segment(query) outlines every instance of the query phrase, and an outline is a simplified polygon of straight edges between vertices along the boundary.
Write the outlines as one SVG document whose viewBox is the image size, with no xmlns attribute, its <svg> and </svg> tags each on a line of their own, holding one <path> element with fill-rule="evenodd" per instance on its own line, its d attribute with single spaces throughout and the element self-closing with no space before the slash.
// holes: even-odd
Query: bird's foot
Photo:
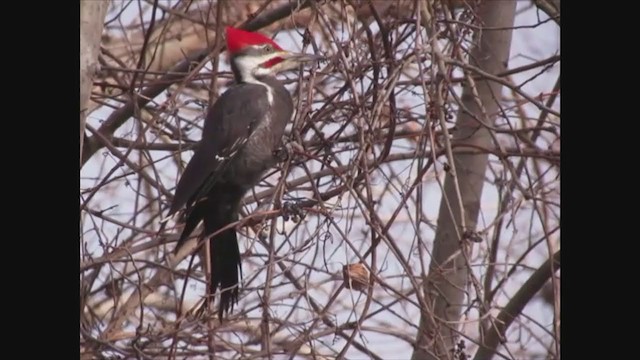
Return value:
<svg viewBox="0 0 640 360">
<path fill-rule="evenodd" d="M 286 146 L 283 146 L 273 151 L 273 156 L 276 160 L 278 162 L 283 162 L 287 161 L 290 157 L 289 148 L 288 150 Z"/>
<path fill-rule="evenodd" d="M 301 151 L 302 147 L 294 141 L 292 141 L 282 145 L 277 149 L 273 153 L 274 158 L 279 162 L 284 162 L 290 159 L 292 159 L 296 151 Z"/>
<path fill-rule="evenodd" d="M 296 223 L 300 222 L 300 219 L 304 217 L 304 214 L 297 201 L 287 201 L 282 204 L 282 216 L 285 221 L 289 221 L 290 219 Z"/>
</svg>

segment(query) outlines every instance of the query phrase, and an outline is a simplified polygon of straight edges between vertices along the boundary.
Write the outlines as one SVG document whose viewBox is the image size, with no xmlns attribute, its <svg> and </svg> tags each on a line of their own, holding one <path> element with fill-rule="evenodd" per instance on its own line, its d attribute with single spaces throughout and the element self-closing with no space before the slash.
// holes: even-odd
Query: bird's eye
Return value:
<svg viewBox="0 0 640 360">
<path fill-rule="evenodd" d="M 273 48 L 269 45 L 265 45 L 263 49 L 264 49 L 265 52 L 272 52 L 273 50 Z"/>
</svg>

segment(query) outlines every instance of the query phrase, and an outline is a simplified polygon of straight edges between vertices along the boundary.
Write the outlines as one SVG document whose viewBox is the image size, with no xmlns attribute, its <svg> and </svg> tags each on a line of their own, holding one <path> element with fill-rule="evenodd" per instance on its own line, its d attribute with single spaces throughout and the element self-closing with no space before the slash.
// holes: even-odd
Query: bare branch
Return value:
<svg viewBox="0 0 640 360">
<path fill-rule="evenodd" d="M 433 255 L 429 270 L 429 281 L 424 281 L 424 293 L 430 307 L 421 309 L 420 329 L 417 336 L 417 346 L 413 354 L 413 359 L 440 359 L 453 357 L 458 336 L 457 323 L 463 310 L 464 288 L 472 275 L 468 272 L 469 251 L 480 208 L 480 202 L 488 160 L 488 154 L 470 155 L 454 154 L 446 136 L 449 165 L 444 185 L 433 249 Z M 483 147 L 489 147 L 492 141 L 488 127 L 492 127 L 497 117 L 502 89 L 500 83 L 485 81 L 474 81 L 470 79 L 463 89 L 462 102 L 452 143 Z M 511 30 L 490 31 L 476 33 L 476 45 L 472 48 L 470 56 L 485 75 L 496 74 L 505 70 L 511 43 Z M 516 5 L 514 1 L 486 2 L 479 6 L 477 15 L 483 26 L 508 28 L 513 25 Z M 444 125 L 444 105 L 441 99 L 442 89 L 437 87 L 437 119 Z M 440 62 L 440 74 L 446 74 L 444 67 L 447 62 L 443 59 L 437 42 L 432 39 L 431 44 L 436 57 Z M 426 3 L 422 3 L 421 13 L 425 26 L 431 26 L 433 21 Z"/>
<path fill-rule="evenodd" d="M 476 354 L 473 360 L 479 360 L 490 359 L 500 343 L 505 337 L 506 332 L 509 327 L 522 311 L 529 302 L 543 287 L 555 272 L 560 269 L 560 249 L 553 256 L 542 264 L 529 278 L 520 288 L 518 292 L 513 297 L 496 318 L 496 327 L 491 330 L 487 335 L 483 343 Z"/>
</svg>

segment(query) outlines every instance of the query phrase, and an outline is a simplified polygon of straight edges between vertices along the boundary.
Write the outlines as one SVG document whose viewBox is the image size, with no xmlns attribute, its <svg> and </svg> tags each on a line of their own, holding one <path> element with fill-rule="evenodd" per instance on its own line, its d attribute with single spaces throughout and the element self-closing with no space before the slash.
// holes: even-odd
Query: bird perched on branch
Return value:
<svg viewBox="0 0 640 360">
<path fill-rule="evenodd" d="M 221 292 L 218 316 L 222 320 L 224 314 L 232 310 L 238 299 L 238 280 L 241 261 L 236 231 L 232 228 L 219 231 L 237 220 L 242 198 L 276 162 L 276 153 L 280 146 L 285 127 L 290 120 L 293 112 L 293 101 L 287 89 L 274 76 L 280 72 L 297 68 L 301 63 L 323 59 L 319 56 L 294 53 L 284 50 L 272 40 L 262 34 L 226 27 L 227 50 L 230 54 L 230 62 L 236 83 L 220 96 L 206 116 L 201 141 L 178 183 L 168 217 L 173 215 L 184 207 L 184 227 L 177 244 L 175 252 L 180 248 L 202 220 L 204 229 L 199 240 L 210 238 L 210 258 L 211 268 L 209 294 L 211 300 L 219 287 Z"/>
</svg>

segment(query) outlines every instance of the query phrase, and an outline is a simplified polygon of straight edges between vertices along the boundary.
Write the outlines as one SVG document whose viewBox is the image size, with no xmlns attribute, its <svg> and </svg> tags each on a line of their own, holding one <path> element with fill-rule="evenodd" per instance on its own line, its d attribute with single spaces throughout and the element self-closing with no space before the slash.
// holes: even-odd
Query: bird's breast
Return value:
<svg viewBox="0 0 640 360">
<path fill-rule="evenodd" d="M 246 144 L 231 165 L 232 169 L 230 175 L 242 182 L 249 187 L 254 186 L 260 179 L 266 170 L 274 166 L 276 162 L 275 158 L 273 154 L 280 146 L 286 122 L 273 121 L 273 114 L 269 111 L 265 116 L 258 124 L 249 137 Z"/>
</svg>

